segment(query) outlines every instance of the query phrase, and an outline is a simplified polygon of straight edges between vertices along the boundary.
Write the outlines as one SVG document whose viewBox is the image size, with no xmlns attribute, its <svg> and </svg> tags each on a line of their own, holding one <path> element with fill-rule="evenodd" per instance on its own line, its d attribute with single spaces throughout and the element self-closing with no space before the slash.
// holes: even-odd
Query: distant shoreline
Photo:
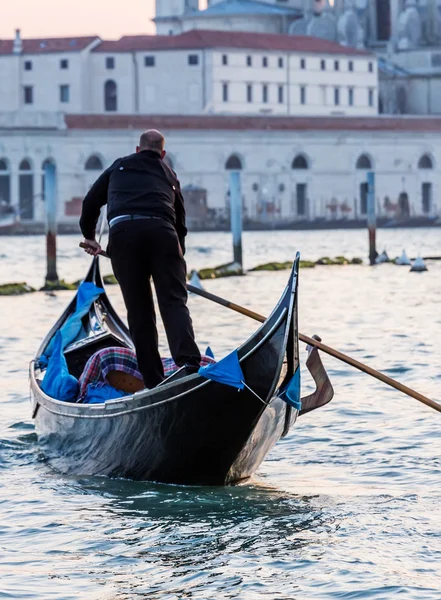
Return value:
<svg viewBox="0 0 441 600">
<path fill-rule="evenodd" d="M 266 223 L 244 222 L 243 231 L 306 231 L 350 229 L 367 229 L 367 220 L 323 220 L 299 221 L 290 223 L 282 222 Z M 382 217 L 377 220 L 377 229 L 387 229 L 441 227 L 441 218 L 435 219 L 423 217 L 416 217 L 404 220 L 389 219 Z M 13 227 L 7 227 L 3 232 L 0 226 L 0 235 L 45 235 L 45 223 L 27 223 L 19 222 Z M 189 232 L 229 232 L 230 228 L 228 224 L 209 225 L 193 225 L 189 222 Z M 58 235 L 81 234 L 78 225 L 59 223 L 58 228 Z"/>
</svg>

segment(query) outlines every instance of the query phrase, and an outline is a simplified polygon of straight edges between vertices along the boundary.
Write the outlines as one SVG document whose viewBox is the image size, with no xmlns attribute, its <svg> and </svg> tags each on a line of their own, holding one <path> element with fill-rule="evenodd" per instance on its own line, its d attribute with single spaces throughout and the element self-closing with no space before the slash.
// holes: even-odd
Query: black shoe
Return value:
<svg viewBox="0 0 441 600">
<path fill-rule="evenodd" d="M 183 373 L 183 377 L 189 376 L 198 373 L 200 366 L 192 365 L 184 365 L 181 370 L 180 372 Z"/>
</svg>

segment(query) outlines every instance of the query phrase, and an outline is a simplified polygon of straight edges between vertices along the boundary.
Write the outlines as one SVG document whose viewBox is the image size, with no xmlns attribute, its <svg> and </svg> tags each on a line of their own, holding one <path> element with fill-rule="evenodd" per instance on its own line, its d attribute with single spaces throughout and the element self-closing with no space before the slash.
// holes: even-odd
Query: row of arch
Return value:
<svg viewBox="0 0 441 600">
<path fill-rule="evenodd" d="M 363 170 L 369 170 L 374 168 L 374 160 L 367 154 L 361 154 L 356 161 L 356 169 Z M 291 169 L 310 169 L 310 162 L 304 154 L 299 154 L 293 158 L 291 165 Z M 243 170 L 243 163 L 241 159 L 237 154 L 232 154 L 227 160 L 225 164 L 225 170 Z M 432 157 L 428 154 L 423 154 L 418 161 L 418 169 L 434 169 L 434 162 Z"/>
<path fill-rule="evenodd" d="M 90 171 L 100 171 L 104 169 L 104 165 L 102 160 L 98 155 L 94 154 L 87 159 L 84 165 L 84 169 Z M 367 154 L 361 154 L 356 162 L 356 169 L 363 170 L 374 169 L 374 164 L 373 159 Z M 310 169 L 310 162 L 304 154 L 299 154 L 293 158 L 291 165 L 291 169 Z M 243 163 L 241 159 L 237 154 L 233 154 L 226 160 L 225 167 L 226 170 L 243 170 Z M 434 169 L 434 164 L 433 158 L 428 154 L 424 154 L 419 158 L 418 165 L 418 169 Z M 19 166 L 19 171 L 22 172 L 32 171 L 32 162 L 28 159 L 23 159 Z M 10 171 L 8 159 L 0 158 L 0 175 Z M 165 157 L 169 166 L 173 167 L 173 162 L 169 157 Z M 45 162 L 41 167 L 44 168 Z"/>
<path fill-rule="evenodd" d="M 34 189 L 34 174 L 31 159 L 25 158 L 19 163 L 18 186 L 18 199 L 19 201 L 18 208 L 21 219 L 30 220 L 34 219 L 34 200 L 36 196 Z M 0 158 L 0 203 L 7 204 L 11 204 L 11 176 L 10 172 L 9 161 L 4 158 Z M 41 164 L 42 178 L 41 197 L 44 197 L 44 173 L 45 169 L 49 164 L 54 165 L 53 159 L 49 158 Z"/>
</svg>

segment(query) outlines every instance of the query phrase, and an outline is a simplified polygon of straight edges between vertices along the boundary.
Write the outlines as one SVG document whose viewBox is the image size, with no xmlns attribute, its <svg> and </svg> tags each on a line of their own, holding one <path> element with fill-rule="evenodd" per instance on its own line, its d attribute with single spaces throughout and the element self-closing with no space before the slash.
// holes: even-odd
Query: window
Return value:
<svg viewBox="0 0 441 600">
<path fill-rule="evenodd" d="M 106 69 L 108 69 L 110 70 L 115 68 L 115 58 L 113 57 L 106 57 Z"/>
<path fill-rule="evenodd" d="M 27 104 L 33 104 L 33 86 L 24 86 L 24 103 Z"/>
<path fill-rule="evenodd" d="M 305 70 L 306 68 L 306 59 L 302 58 L 300 61 L 300 69 Z"/>
<path fill-rule="evenodd" d="M 5 202 L 10 205 L 11 199 L 10 172 L 9 163 L 6 159 L 0 159 L 0 202 Z"/>
<path fill-rule="evenodd" d="M 426 182 L 422 184 L 422 205 L 423 213 L 427 214 L 431 212 L 432 206 L 432 184 L 428 182 Z"/>
<path fill-rule="evenodd" d="M 372 162 L 369 156 L 365 154 L 362 154 L 358 159 L 356 165 L 356 169 L 360 169 L 367 170 L 372 169 Z"/>
<path fill-rule="evenodd" d="M 353 88 L 349 88 L 348 91 L 348 104 L 349 106 L 353 106 L 354 102 L 354 90 Z"/>
<path fill-rule="evenodd" d="M 144 61 L 145 68 L 146 67 L 155 67 L 155 56 L 151 55 L 147 56 L 145 56 Z"/>
<path fill-rule="evenodd" d="M 305 86 L 301 86 L 300 89 L 300 102 L 302 105 L 306 104 L 306 88 Z"/>
<path fill-rule="evenodd" d="M 192 54 L 188 55 L 188 63 L 190 66 L 194 66 L 199 64 L 199 56 L 196 54 Z"/>
<path fill-rule="evenodd" d="M 248 55 L 247 58 L 247 66 L 250 67 L 252 66 L 252 56 Z"/>
<path fill-rule="evenodd" d="M 368 94 L 368 103 L 371 108 L 374 104 L 374 91 L 371 89 L 369 89 Z"/>
<path fill-rule="evenodd" d="M 361 215 L 366 215 L 367 213 L 368 199 L 368 182 L 364 182 L 360 184 L 360 211 Z"/>
<path fill-rule="evenodd" d="M 253 89 L 252 84 L 247 84 L 247 101 L 248 103 L 252 103 L 253 101 Z"/>
<path fill-rule="evenodd" d="M 299 154 L 293 159 L 292 166 L 291 164 L 292 169 L 308 169 L 308 162 L 304 155 Z"/>
<path fill-rule="evenodd" d="M 103 164 L 99 156 L 95 155 L 91 155 L 87 160 L 85 164 L 85 170 L 103 170 Z"/>
<path fill-rule="evenodd" d="M 307 212 L 307 196 L 306 198 L 307 190 L 307 185 L 304 183 L 300 183 L 296 185 L 296 193 L 297 215 L 300 216 L 306 216 Z"/>
<path fill-rule="evenodd" d="M 223 102 L 228 102 L 229 98 L 229 88 L 228 83 L 223 83 L 222 86 L 222 92 Z"/>
<path fill-rule="evenodd" d="M 70 99 L 70 86 L 68 85 L 60 85 L 60 102 L 63 103 L 69 103 Z"/>
<path fill-rule="evenodd" d="M 242 168 L 242 162 L 238 156 L 234 154 L 230 156 L 226 162 L 225 167 L 226 170 L 241 170 Z"/>
<path fill-rule="evenodd" d="M 61 69 L 65 70 L 69 68 L 69 63 L 68 59 L 61 59 L 60 62 L 60 69 Z"/>
<path fill-rule="evenodd" d="M 428 154 L 424 154 L 420 159 L 418 163 L 418 168 L 421 169 L 432 169 L 433 167 L 433 162 L 431 158 Z"/>
<path fill-rule="evenodd" d="M 334 63 L 334 69 L 335 71 L 339 71 L 339 69 L 340 65 L 338 60 L 335 60 Z"/>
<path fill-rule="evenodd" d="M 320 62 L 320 67 L 322 71 L 326 70 L 326 62 L 323 58 Z"/>
<path fill-rule="evenodd" d="M 279 56 L 278 63 L 279 68 L 283 68 L 284 66 L 284 60 L 281 56 L 280 58 Z"/>
<path fill-rule="evenodd" d="M 339 88 L 335 88 L 334 91 L 334 103 L 337 107 L 340 103 L 340 92 Z"/>
<path fill-rule="evenodd" d="M 284 87 L 283 85 L 279 85 L 278 90 L 278 100 L 279 104 L 283 104 L 284 102 Z"/>
<path fill-rule="evenodd" d="M 24 64 L 24 70 L 27 71 L 31 71 L 33 66 L 32 63 L 32 61 L 25 61 Z"/>
<path fill-rule="evenodd" d="M 371 62 L 368 63 L 368 68 L 369 72 L 373 72 L 373 63 Z"/>
<path fill-rule="evenodd" d="M 32 167 L 30 161 L 24 158 L 19 165 L 19 209 L 21 218 L 25 220 L 32 220 L 34 217 L 34 176 L 32 172 Z"/>
<path fill-rule="evenodd" d="M 268 85 L 266 84 L 265 83 L 262 87 L 262 102 L 264 103 L 268 103 Z"/>
<path fill-rule="evenodd" d="M 262 62 L 262 66 L 266 68 L 267 66 L 268 68 L 268 57 L 263 57 Z"/>
<path fill-rule="evenodd" d="M 354 68 L 353 70 L 354 64 L 353 66 L 353 61 L 349 61 L 348 64 L 348 70 L 351 72 L 353 72 Z"/>
<path fill-rule="evenodd" d="M 224 54 L 223 56 L 222 54 L 222 65 L 226 66 L 227 64 L 228 66 L 228 55 Z"/>
<path fill-rule="evenodd" d="M 104 85 L 104 106 L 106 112 L 113 112 L 117 111 L 117 84 L 112 80 L 107 80 Z"/>
</svg>

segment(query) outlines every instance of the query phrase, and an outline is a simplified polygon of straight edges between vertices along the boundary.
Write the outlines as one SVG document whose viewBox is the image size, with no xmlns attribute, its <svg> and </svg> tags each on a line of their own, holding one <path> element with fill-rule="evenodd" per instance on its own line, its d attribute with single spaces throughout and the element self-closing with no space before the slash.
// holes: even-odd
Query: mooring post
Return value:
<svg viewBox="0 0 441 600">
<path fill-rule="evenodd" d="M 46 284 L 58 284 L 59 280 L 56 267 L 56 244 L 57 222 L 57 206 L 56 173 L 56 166 L 52 163 L 48 161 L 43 165 L 44 175 L 44 195 L 46 207 L 46 235 L 47 263 Z"/>
<path fill-rule="evenodd" d="M 242 208 L 241 185 L 241 176 L 240 171 L 230 171 L 230 203 L 231 225 L 233 240 L 233 250 L 234 262 L 239 264 L 242 269 L 242 261 L 243 257 L 242 252 Z"/>
<path fill-rule="evenodd" d="M 376 250 L 376 215 L 375 192 L 375 173 L 371 171 L 367 173 L 368 194 L 367 201 L 367 217 L 369 240 L 369 255 L 370 265 L 374 265 L 378 254 Z"/>
</svg>

